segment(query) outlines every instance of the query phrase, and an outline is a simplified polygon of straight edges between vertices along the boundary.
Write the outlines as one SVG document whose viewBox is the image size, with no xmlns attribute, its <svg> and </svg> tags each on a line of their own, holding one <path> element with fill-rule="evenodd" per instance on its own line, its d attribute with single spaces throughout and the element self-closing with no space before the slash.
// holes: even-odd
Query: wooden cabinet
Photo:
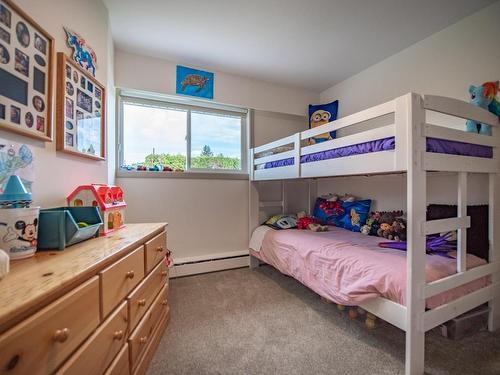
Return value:
<svg viewBox="0 0 500 375">
<path fill-rule="evenodd" d="M 13 262 L 11 271 L 0 283 L 0 296 L 8 303 L 0 304 L 0 374 L 140 374 L 144 374 L 168 322 L 168 270 L 163 258 L 152 257 L 153 267 L 147 268 L 147 250 L 166 240 L 165 223 L 155 224 L 131 224 L 105 237 L 89 240 L 61 251 L 37 253 L 34 258 Z"/>
<path fill-rule="evenodd" d="M 44 308 L 40 311 L 12 328 L 0 337 L 0 368 L 2 373 L 15 374 L 45 374 L 52 373 L 92 332 L 99 325 L 99 285 L 97 276 L 93 278 Z"/>
<path fill-rule="evenodd" d="M 134 329 L 139 321 L 148 309 L 156 295 L 168 279 L 168 268 L 165 262 L 160 262 L 131 294 L 127 297 L 130 324 L 129 326 L 131 331 Z"/>
<path fill-rule="evenodd" d="M 105 375 L 130 375 L 129 356 L 129 351 L 128 344 L 125 344 L 104 374 Z"/>
<path fill-rule="evenodd" d="M 104 270 L 100 272 L 102 317 L 106 317 L 118 304 L 144 277 L 144 247 L 142 246 L 122 259 L 114 263 Z"/>
<path fill-rule="evenodd" d="M 131 369 L 135 369 L 145 349 L 147 348 L 154 337 L 153 333 L 161 317 L 167 314 L 169 306 L 165 297 L 165 289 L 168 287 L 165 285 L 157 296 L 139 324 L 133 332 L 132 332 L 128 341 L 130 350 Z"/>
<path fill-rule="evenodd" d="M 95 332 L 63 366 L 57 373 L 58 375 L 101 374 L 105 371 L 122 347 L 126 340 L 128 333 L 127 303 L 123 302 Z"/>
<path fill-rule="evenodd" d="M 166 232 L 162 232 L 151 240 L 145 243 L 145 262 L 146 272 L 151 271 L 165 256 L 167 251 L 166 242 Z"/>
</svg>

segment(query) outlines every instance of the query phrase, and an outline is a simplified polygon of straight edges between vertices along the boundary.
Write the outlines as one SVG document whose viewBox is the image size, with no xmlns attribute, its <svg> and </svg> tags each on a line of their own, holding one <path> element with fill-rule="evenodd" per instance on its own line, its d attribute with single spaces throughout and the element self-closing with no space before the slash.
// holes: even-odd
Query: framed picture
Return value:
<svg viewBox="0 0 500 375">
<path fill-rule="evenodd" d="M 176 88 L 176 93 L 178 94 L 194 96 L 209 99 L 213 99 L 214 95 L 214 73 L 177 65 Z"/>
<path fill-rule="evenodd" d="M 54 39 L 39 25 L 10 0 L 0 0 L 0 128 L 34 138 L 46 141 L 52 141 L 52 78 Z"/>
<path fill-rule="evenodd" d="M 56 149 L 62 151 L 96 160 L 106 160 L 105 138 L 106 130 L 105 111 L 106 89 L 88 72 L 63 53 L 57 53 L 57 60 L 56 131 Z"/>
</svg>

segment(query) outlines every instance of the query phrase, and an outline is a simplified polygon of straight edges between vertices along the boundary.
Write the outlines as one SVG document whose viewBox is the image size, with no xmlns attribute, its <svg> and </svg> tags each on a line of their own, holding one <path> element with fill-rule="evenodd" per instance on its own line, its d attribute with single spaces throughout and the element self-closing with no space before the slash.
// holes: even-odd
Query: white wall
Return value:
<svg viewBox="0 0 500 375">
<path fill-rule="evenodd" d="M 210 257 L 248 249 L 248 180 L 177 179 L 171 178 L 117 178 L 115 182 L 124 189 L 127 206 L 127 222 L 152 221 L 169 221 L 168 236 L 168 246 L 174 253 L 174 258 L 177 262 L 199 257 Z M 319 101 L 319 94 L 219 72 L 215 72 L 214 101 L 254 109 L 254 138 L 256 146 L 307 128 L 307 104 Z M 117 87 L 157 92 L 171 95 L 175 94 L 176 63 L 169 61 L 133 54 L 115 49 L 115 82 Z"/>
<path fill-rule="evenodd" d="M 318 94 L 314 92 L 270 83 L 221 72 L 215 72 L 214 101 L 226 104 L 231 104 L 261 110 L 293 114 L 302 116 L 306 113 L 307 105 L 319 99 Z M 166 60 L 134 54 L 117 49 L 115 53 L 115 79 L 117 87 L 137 89 L 173 95 L 175 91 L 176 63 Z"/>
<path fill-rule="evenodd" d="M 470 84 L 479 84 L 488 81 L 500 79 L 500 52 L 498 35 L 500 35 L 500 1 L 423 40 L 344 81 L 322 92 L 320 96 L 322 101 L 339 100 L 339 118 L 394 98 L 411 91 L 423 94 L 435 94 L 453 97 L 469 101 L 468 88 Z"/>
<path fill-rule="evenodd" d="M 55 51 L 69 54 L 71 50 L 66 46 L 63 26 L 69 27 L 82 35 L 95 50 L 98 60 L 97 79 L 104 84 L 111 85 L 113 78 L 109 72 L 113 62 L 112 57 L 108 52 L 112 49 L 109 35 L 108 16 L 107 10 L 100 0 L 88 0 L 84 1 L 76 0 L 15 0 L 18 5 L 55 38 Z M 46 207 L 65 205 L 65 197 L 77 186 L 85 183 L 100 182 L 107 183 L 108 171 L 106 162 L 100 162 L 92 161 L 55 151 L 55 142 L 47 143 L 34 140 L 5 131 L 0 131 L 0 138 L 29 144 L 34 151 L 36 176 L 33 191 L 34 203 Z M 114 104 L 108 102 L 108 112 L 109 120 L 113 118 Z M 55 116 L 53 117 L 53 132 L 55 135 Z M 55 88 L 56 72 L 54 63 L 54 86 Z M 53 113 L 55 109 L 55 90 L 54 92 Z"/>
<path fill-rule="evenodd" d="M 369 107 L 387 101 L 411 91 L 423 94 L 436 94 L 468 100 L 468 85 L 500 79 L 500 46 L 498 37 L 500 33 L 500 3 L 499 1 L 389 58 L 322 92 L 320 96 L 322 101 L 339 100 L 339 118 Z M 375 178 L 360 178 L 320 180 L 318 188 L 321 193 L 332 191 L 349 192 L 364 197 L 375 197 L 378 201 L 374 206 L 379 209 L 394 209 L 402 207 L 405 192 L 402 177 L 394 176 L 380 176 Z M 439 176 L 431 178 L 429 182 L 429 195 L 431 203 L 456 203 L 456 186 L 454 177 Z M 487 203 L 486 178 L 477 176 L 470 179 L 469 199 L 473 203 Z"/>
</svg>

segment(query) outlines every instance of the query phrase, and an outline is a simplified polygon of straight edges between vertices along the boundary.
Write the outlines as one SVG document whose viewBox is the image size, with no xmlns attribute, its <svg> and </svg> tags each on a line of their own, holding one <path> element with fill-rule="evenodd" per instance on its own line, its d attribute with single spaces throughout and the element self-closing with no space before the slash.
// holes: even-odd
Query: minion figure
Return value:
<svg viewBox="0 0 500 375">
<path fill-rule="evenodd" d="M 338 105 L 338 101 L 337 101 L 324 105 L 309 105 L 309 120 L 311 129 L 328 123 L 335 120 L 337 115 Z M 314 144 L 330 140 L 335 138 L 335 131 L 323 133 L 310 138 L 309 143 Z"/>
</svg>

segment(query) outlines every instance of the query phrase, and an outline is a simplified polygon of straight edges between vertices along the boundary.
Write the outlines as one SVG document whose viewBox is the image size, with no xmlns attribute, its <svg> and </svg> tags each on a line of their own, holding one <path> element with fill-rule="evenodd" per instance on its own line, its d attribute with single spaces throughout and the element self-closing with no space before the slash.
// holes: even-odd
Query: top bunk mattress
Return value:
<svg viewBox="0 0 500 375">
<path fill-rule="evenodd" d="M 339 304 L 346 305 L 360 305 L 365 301 L 379 296 L 406 306 L 406 251 L 382 248 L 377 244 L 385 239 L 379 237 L 367 236 L 336 227 L 329 227 L 329 232 L 314 232 L 307 230 L 266 230 L 260 245 L 251 247 L 259 251 L 250 250 L 252 255 L 273 266 L 283 273 L 293 277 L 320 295 Z M 456 259 L 437 255 L 426 255 L 426 281 L 431 282 L 456 273 Z M 432 297 L 426 300 L 426 308 L 434 308 L 487 285 L 490 280 L 486 277 L 471 282 Z M 486 264 L 485 260 L 467 253 L 467 269 Z"/>
<path fill-rule="evenodd" d="M 382 139 L 346 146 L 309 154 L 301 156 L 301 164 L 318 161 L 344 157 L 375 152 L 386 151 L 395 149 L 395 137 L 388 137 Z M 446 140 L 437 138 L 427 137 L 427 152 L 439 153 L 455 155 L 470 156 L 486 158 L 493 158 L 493 151 L 492 147 L 455 141 Z M 266 169 L 278 167 L 289 166 L 294 164 L 294 157 L 265 163 L 260 169 Z"/>
</svg>

